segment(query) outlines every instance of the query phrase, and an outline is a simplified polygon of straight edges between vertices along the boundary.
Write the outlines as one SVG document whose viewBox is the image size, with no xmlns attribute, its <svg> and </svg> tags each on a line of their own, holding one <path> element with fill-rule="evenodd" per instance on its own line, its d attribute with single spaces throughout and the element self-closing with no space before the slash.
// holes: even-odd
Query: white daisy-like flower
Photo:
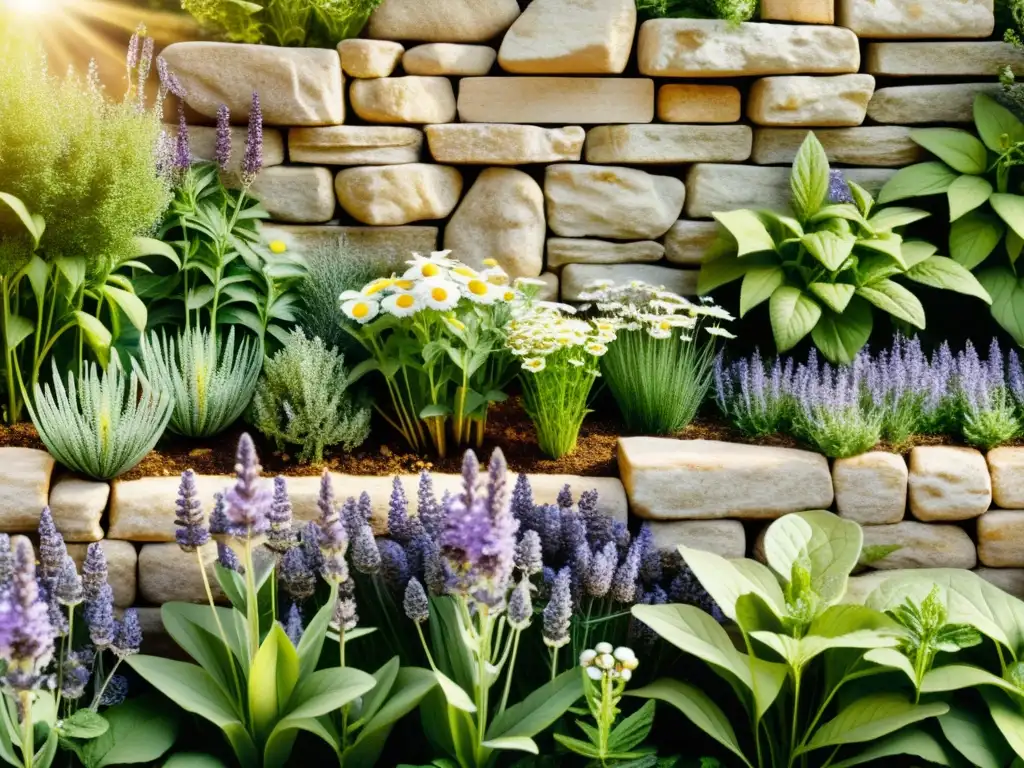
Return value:
<svg viewBox="0 0 1024 768">
<path fill-rule="evenodd" d="M 525 370 L 535 373 L 545 370 L 546 362 L 543 357 L 533 357 L 523 360 L 522 367 Z"/>
<path fill-rule="evenodd" d="M 733 339 L 737 338 L 736 335 L 718 326 L 713 326 L 705 329 L 705 331 L 710 335 L 720 337 L 727 339 Z"/>
<path fill-rule="evenodd" d="M 432 309 L 446 311 L 453 309 L 458 303 L 461 296 L 459 286 L 451 281 L 441 278 L 431 278 L 420 283 L 417 290 L 425 304 Z"/>
<path fill-rule="evenodd" d="M 453 263 L 446 259 L 435 259 L 433 253 L 431 258 L 426 258 L 414 253 L 414 258 L 406 263 L 410 266 L 404 274 L 403 278 L 409 280 L 420 280 L 443 277 Z"/>
<path fill-rule="evenodd" d="M 514 289 L 506 287 L 501 293 L 500 300 L 504 302 L 509 303 L 520 301 L 523 298 L 521 293 Z"/>
<path fill-rule="evenodd" d="M 425 306 L 421 298 L 414 293 L 410 292 L 401 292 L 389 295 L 381 302 L 382 308 L 387 313 L 397 317 L 407 317 L 413 315 Z"/>
<path fill-rule="evenodd" d="M 474 278 L 467 281 L 463 284 L 463 295 L 474 303 L 486 305 L 492 304 L 497 301 L 500 295 L 500 288 L 480 278 Z"/>
<path fill-rule="evenodd" d="M 607 353 L 608 348 L 605 344 L 598 342 L 590 342 L 585 347 L 586 351 L 590 354 L 596 357 L 600 357 Z"/>
<path fill-rule="evenodd" d="M 667 339 L 671 337 L 672 333 L 670 329 L 659 326 L 653 326 L 648 329 L 648 333 L 652 338 L 661 340 L 662 339 Z"/>
<path fill-rule="evenodd" d="M 367 323 L 374 319 L 380 312 L 380 303 L 374 299 L 364 298 L 353 298 L 343 302 L 341 308 L 343 313 L 351 319 L 361 324 Z"/>
<path fill-rule="evenodd" d="M 483 279 L 481 273 L 474 269 L 461 263 L 458 263 L 449 270 L 448 277 L 453 280 L 465 284 L 472 280 L 478 280 Z"/>
</svg>

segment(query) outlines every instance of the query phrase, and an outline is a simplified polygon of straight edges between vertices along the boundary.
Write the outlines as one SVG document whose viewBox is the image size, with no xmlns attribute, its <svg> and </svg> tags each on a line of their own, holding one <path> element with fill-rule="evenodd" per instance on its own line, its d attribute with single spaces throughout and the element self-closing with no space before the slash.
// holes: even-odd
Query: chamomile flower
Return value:
<svg viewBox="0 0 1024 768">
<path fill-rule="evenodd" d="M 650 336 L 655 339 L 669 339 L 672 335 L 671 329 L 660 325 L 658 326 L 652 326 L 648 327 L 647 331 Z"/>
<path fill-rule="evenodd" d="M 607 353 L 608 348 L 605 344 L 595 341 L 587 344 L 585 348 L 588 353 L 596 357 L 600 357 Z"/>
<path fill-rule="evenodd" d="M 431 278 L 420 283 L 418 290 L 422 299 L 429 308 L 441 311 L 447 311 L 452 309 L 458 304 L 460 297 L 459 285 L 442 278 Z"/>
<path fill-rule="evenodd" d="M 517 290 L 510 288 L 506 288 L 502 291 L 500 299 L 504 302 L 509 303 L 518 301 L 522 299 L 522 295 Z"/>
<path fill-rule="evenodd" d="M 432 254 L 429 259 L 414 253 L 414 258 L 406 263 L 410 266 L 403 275 L 403 279 L 418 280 L 443 277 L 452 263 L 448 258 L 433 258 L 439 254 Z"/>
<path fill-rule="evenodd" d="M 478 278 L 474 278 L 465 282 L 463 289 L 463 295 L 467 298 L 475 303 L 487 305 L 495 302 L 498 298 L 500 294 L 498 288 L 485 280 Z"/>
<path fill-rule="evenodd" d="M 372 298 L 352 298 L 343 302 L 341 308 L 343 313 L 351 319 L 361 324 L 366 324 L 375 318 L 380 313 L 380 303 Z"/>
<path fill-rule="evenodd" d="M 537 373 L 544 370 L 546 366 L 546 362 L 543 357 L 531 357 L 523 360 L 522 367 L 525 370 L 530 372 Z"/>
<path fill-rule="evenodd" d="M 381 303 L 382 309 L 386 312 L 396 317 L 407 317 L 413 315 L 425 306 L 424 302 L 416 293 L 403 291 L 391 294 L 384 299 Z"/>
</svg>

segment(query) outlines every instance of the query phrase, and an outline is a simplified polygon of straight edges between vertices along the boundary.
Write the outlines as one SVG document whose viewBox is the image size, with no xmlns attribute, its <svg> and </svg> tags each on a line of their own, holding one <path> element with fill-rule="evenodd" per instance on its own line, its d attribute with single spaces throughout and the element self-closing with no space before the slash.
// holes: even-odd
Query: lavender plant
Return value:
<svg viewBox="0 0 1024 768">
<path fill-rule="evenodd" d="M 791 423 L 794 404 L 789 388 L 793 373 L 793 360 L 776 357 L 770 367 L 762 360 L 759 350 L 755 351 L 750 359 L 741 358 L 729 366 L 725 364 L 724 354 L 720 353 L 715 360 L 713 372 L 715 388 L 714 399 L 722 413 L 740 430 L 753 437 L 761 437 L 785 431 Z"/>
<path fill-rule="evenodd" d="M 962 435 L 967 442 L 987 450 L 1013 439 L 1021 433 L 1022 427 L 1019 411 L 1007 385 L 1002 354 L 997 341 L 993 340 L 990 346 L 988 358 L 982 361 L 970 341 L 956 360 L 956 391 Z"/>
</svg>

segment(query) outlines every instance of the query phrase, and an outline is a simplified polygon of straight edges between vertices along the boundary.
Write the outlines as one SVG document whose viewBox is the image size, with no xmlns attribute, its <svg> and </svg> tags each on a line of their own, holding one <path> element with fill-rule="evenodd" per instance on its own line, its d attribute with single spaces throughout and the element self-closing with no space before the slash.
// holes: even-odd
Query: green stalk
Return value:
<svg viewBox="0 0 1024 768">
<path fill-rule="evenodd" d="M 521 632 L 520 630 L 513 630 L 512 647 L 508 668 L 506 670 L 506 678 L 503 692 L 498 711 L 499 716 L 505 711 L 510 691 L 512 677 L 515 666 Z"/>
<path fill-rule="evenodd" d="M 29 691 L 22 691 L 18 694 L 22 717 L 22 733 L 21 738 L 22 742 L 21 746 L 24 768 L 33 768 L 34 760 L 34 728 L 32 720 L 32 693 Z"/>
<path fill-rule="evenodd" d="M 245 574 L 247 597 L 246 612 L 250 638 L 250 665 L 259 650 L 260 639 L 259 634 L 259 617 L 258 598 L 253 571 L 253 563 L 251 539 L 247 537 L 244 554 Z"/>
<path fill-rule="evenodd" d="M 90 707 L 93 712 L 97 711 L 103 696 L 111 680 L 122 662 L 123 658 L 119 656 L 115 662 L 109 673 L 106 677 L 102 686 L 97 693 Z"/>
<path fill-rule="evenodd" d="M 0 282 L 0 301 L 2 301 L 2 313 L 0 317 L 2 324 L 0 340 L 4 348 L 6 382 L 8 398 L 8 421 L 13 424 L 18 421 L 20 409 L 17 408 L 17 391 L 14 385 L 13 356 L 13 350 L 7 343 L 8 332 L 10 321 L 10 305 L 9 296 L 7 291 L 6 278 L 2 278 Z"/>
<path fill-rule="evenodd" d="M 201 550 L 197 548 L 195 550 L 204 587 L 214 620 L 227 657 L 230 663 L 233 681 L 237 699 L 241 704 L 243 700 L 242 695 L 243 691 L 239 681 L 235 663 L 234 655 L 229 644 L 215 605 L 210 584 L 202 558 Z"/>
<path fill-rule="evenodd" d="M 800 683 L 800 671 L 796 668 L 793 672 L 794 688 L 792 717 L 791 722 L 790 741 L 788 767 L 792 768 L 796 757 L 797 743 L 797 729 L 799 713 Z"/>
<path fill-rule="evenodd" d="M 478 675 L 476 689 L 477 723 L 476 744 L 476 763 L 479 767 L 485 764 L 486 757 L 483 742 L 486 738 L 488 698 L 488 687 L 486 683 L 487 666 L 490 659 L 490 646 L 492 623 L 487 605 L 483 604 L 479 608 L 480 624 L 480 632 L 478 642 Z"/>
</svg>

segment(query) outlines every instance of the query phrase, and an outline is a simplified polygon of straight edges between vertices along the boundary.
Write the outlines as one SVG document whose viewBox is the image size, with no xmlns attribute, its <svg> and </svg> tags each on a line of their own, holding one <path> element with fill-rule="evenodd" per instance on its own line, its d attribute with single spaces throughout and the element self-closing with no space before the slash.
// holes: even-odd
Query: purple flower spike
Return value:
<svg viewBox="0 0 1024 768">
<path fill-rule="evenodd" d="M 63 566 L 67 551 L 63 538 L 56 527 L 49 507 L 45 507 L 42 511 L 38 525 L 40 577 L 44 586 L 49 590 L 55 585 Z"/>
<path fill-rule="evenodd" d="M 303 626 L 301 614 L 297 604 L 293 602 L 289 609 L 284 625 L 285 633 L 291 641 L 294 646 L 298 647 L 303 631 Z"/>
<path fill-rule="evenodd" d="M 165 90 L 179 99 L 184 100 L 186 96 L 186 92 L 178 77 L 170 70 L 165 60 L 162 56 L 156 58 L 156 63 L 159 81 Z"/>
<path fill-rule="evenodd" d="M 407 557 L 401 545 L 391 539 L 382 539 L 377 543 L 381 561 L 381 573 L 387 586 L 396 594 L 403 594 L 410 575 Z"/>
<path fill-rule="evenodd" d="M 11 586 L 0 598 L 0 659 L 7 663 L 3 682 L 16 690 L 31 690 L 43 684 L 45 668 L 53 656 L 56 632 L 50 622 L 48 608 L 41 595 L 36 578 L 35 557 L 31 545 L 22 538 L 15 547 Z"/>
<path fill-rule="evenodd" d="M 0 594 L 9 587 L 13 573 L 14 567 L 14 561 L 9 534 L 4 533 L 0 535 Z"/>
<path fill-rule="evenodd" d="M 370 526 L 364 522 L 351 542 L 351 562 L 356 571 L 365 575 L 372 575 L 378 573 L 381 568 L 381 554 Z"/>
<path fill-rule="evenodd" d="M 829 171 L 829 178 L 828 201 L 833 204 L 848 203 L 853 203 L 855 202 L 849 187 L 843 175 L 842 171 L 835 169 Z"/>
<path fill-rule="evenodd" d="M 543 568 L 542 555 L 542 547 L 540 537 L 536 531 L 528 530 L 522 536 L 517 544 L 515 555 L 515 564 L 526 576 L 532 576 L 540 572 Z"/>
<path fill-rule="evenodd" d="M 615 573 L 618 559 L 616 545 L 612 542 L 608 542 L 603 549 L 593 556 L 584 582 L 587 595 L 596 598 L 604 598 L 610 589 Z"/>
<path fill-rule="evenodd" d="M 322 476 L 320 496 L 318 500 L 318 505 L 321 514 L 317 522 L 320 552 L 322 556 L 321 573 L 327 581 L 340 584 L 349 578 L 345 556 L 348 546 L 348 537 L 343 523 L 335 506 L 333 489 L 329 473 L 325 470 Z"/>
<path fill-rule="evenodd" d="M 113 613 L 113 591 L 109 584 L 104 584 L 96 598 L 86 603 L 84 614 L 89 631 L 90 639 L 97 649 L 103 649 L 111 645 L 116 639 L 117 628 Z"/>
<path fill-rule="evenodd" d="M 420 475 L 417 496 L 417 515 L 426 532 L 431 538 L 436 539 L 440 536 L 444 524 L 441 506 L 438 503 L 435 495 L 431 475 L 423 470 Z"/>
<path fill-rule="evenodd" d="M 240 574 L 244 574 L 244 568 L 233 549 L 228 545 L 223 542 L 217 541 L 217 548 L 218 554 L 217 559 L 217 563 L 226 570 Z"/>
<path fill-rule="evenodd" d="M 192 159 L 188 128 L 183 103 L 179 103 L 178 112 L 178 127 L 174 147 L 174 170 L 180 174 L 185 174 L 191 166 Z"/>
<path fill-rule="evenodd" d="M 114 675 L 110 679 L 100 699 L 99 705 L 107 707 L 115 706 L 124 702 L 127 696 L 129 689 L 129 684 L 127 678 L 122 675 Z"/>
<path fill-rule="evenodd" d="M 429 619 L 429 603 L 423 586 L 418 579 L 413 578 L 409 580 L 405 590 L 403 601 L 403 609 L 406 616 L 412 621 L 418 624 L 425 622 Z"/>
<path fill-rule="evenodd" d="M 236 538 L 247 540 L 266 532 L 269 527 L 268 514 L 272 501 L 272 495 L 260 482 L 261 469 L 252 439 L 248 434 L 242 434 L 237 448 L 235 469 L 237 478 L 236 484 L 224 494 L 224 512 L 228 522 L 228 532 Z"/>
<path fill-rule="evenodd" d="M 555 649 L 560 648 L 569 642 L 569 633 L 572 611 L 571 585 L 572 577 L 571 569 L 567 567 L 561 569 L 556 575 L 549 600 L 543 611 L 543 638 L 546 645 Z"/>
<path fill-rule="evenodd" d="M 94 655 L 91 650 L 84 649 L 69 652 L 62 667 L 63 673 L 61 692 L 62 697 L 72 700 L 77 700 L 83 695 L 91 677 L 91 671 Z"/>
<path fill-rule="evenodd" d="M 616 569 L 611 588 L 611 596 L 616 602 L 629 604 L 635 601 L 637 594 L 637 586 L 642 556 L 642 544 L 638 537 L 630 546 L 625 561 Z"/>
<path fill-rule="evenodd" d="M 143 635 L 137 612 L 135 608 L 129 608 L 124 611 L 112 649 L 116 656 L 122 658 L 139 653 L 141 646 Z"/>
<path fill-rule="evenodd" d="M 532 621 L 533 613 L 532 601 L 530 591 L 531 587 L 528 579 L 522 578 L 512 593 L 509 602 L 507 614 L 509 623 L 513 630 L 521 631 L 527 628 Z"/>
<path fill-rule="evenodd" d="M 145 29 L 144 25 L 140 24 L 132 35 L 129 41 L 126 57 L 126 66 L 128 70 L 132 70 L 137 67 L 140 47 L 140 34 L 145 36 Z"/>
<path fill-rule="evenodd" d="M 266 546 L 272 551 L 280 555 L 297 544 L 297 538 L 293 525 L 293 509 L 288 495 L 285 477 L 277 476 L 274 481 L 274 489 L 272 502 L 268 512 L 269 532 L 267 538 Z"/>
<path fill-rule="evenodd" d="M 177 543 L 184 552 L 191 553 L 208 542 L 210 538 L 198 493 L 194 472 L 190 469 L 182 473 L 176 504 L 175 532 Z"/>
<path fill-rule="evenodd" d="M 216 133 L 215 156 L 216 161 L 221 171 L 226 171 L 230 162 L 231 148 L 230 114 L 227 105 L 222 104 L 218 107 L 217 114 Z"/>
<path fill-rule="evenodd" d="M 82 581 L 78 574 L 75 564 L 70 555 L 65 555 L 64 563 L 56 582 L 53 595 L 59 605 L 71 607 L 78 605 L 83 599 L 83 592 Z"/>
<path fill-rule="evenodd" d="M 89 545 L 82 569 L 83 585 L 83 596 L 87 602 L 98 600 L 102 593 L 103 588 L 107 586 L 108 576 L 108 568 L 105 553 L 101 544 L 97 542 Z"/>
<path fill-rule="evenodd" d="M 388 534 L 395 540 L 402 544 L 407 544 L 410 538 L 408 507 L 408 501 L 399 477 L 394 477 L 393 482 L 393 490 L 389 501 L 388 524 Z"/>
<path fill-rule="evenodd" d="M 357 611 L 357 605 L 354 597 L 348 596 L 343 596 L 339 594 L 336 604 L 331 624 L 338 631 L 350 631 L 356 628 L 358 624 L 359 618 Z"/>
<path fill-rule="evenodd" d="M 315 575 L 309 564 L 305 551 L 302 547 L 295 547 L 288 550 L 282 558 L 278 575 L 285 590 L 294 601 L 303 601 L 312 596 L 315 590 L 316 582 Z"/>
<path fill-rule="evenodd" d="M 252 97 L 252 104 L 250 110 L 245 151 L 241 166 L 241 178 L 244 187 L 248 188 L 255 180 L 263 166 L 263 118 L 258 93 L 254 91 Z"/>
<path fill-rule="evenodd" d="M 533 494 L 529 479 L 525 474 L 519 474 L 512 493 L 511 504 L 512 515 L 519 521 L 521 528 L 531 528 L 535 525 L 534 504 Z"/>
</svg>

